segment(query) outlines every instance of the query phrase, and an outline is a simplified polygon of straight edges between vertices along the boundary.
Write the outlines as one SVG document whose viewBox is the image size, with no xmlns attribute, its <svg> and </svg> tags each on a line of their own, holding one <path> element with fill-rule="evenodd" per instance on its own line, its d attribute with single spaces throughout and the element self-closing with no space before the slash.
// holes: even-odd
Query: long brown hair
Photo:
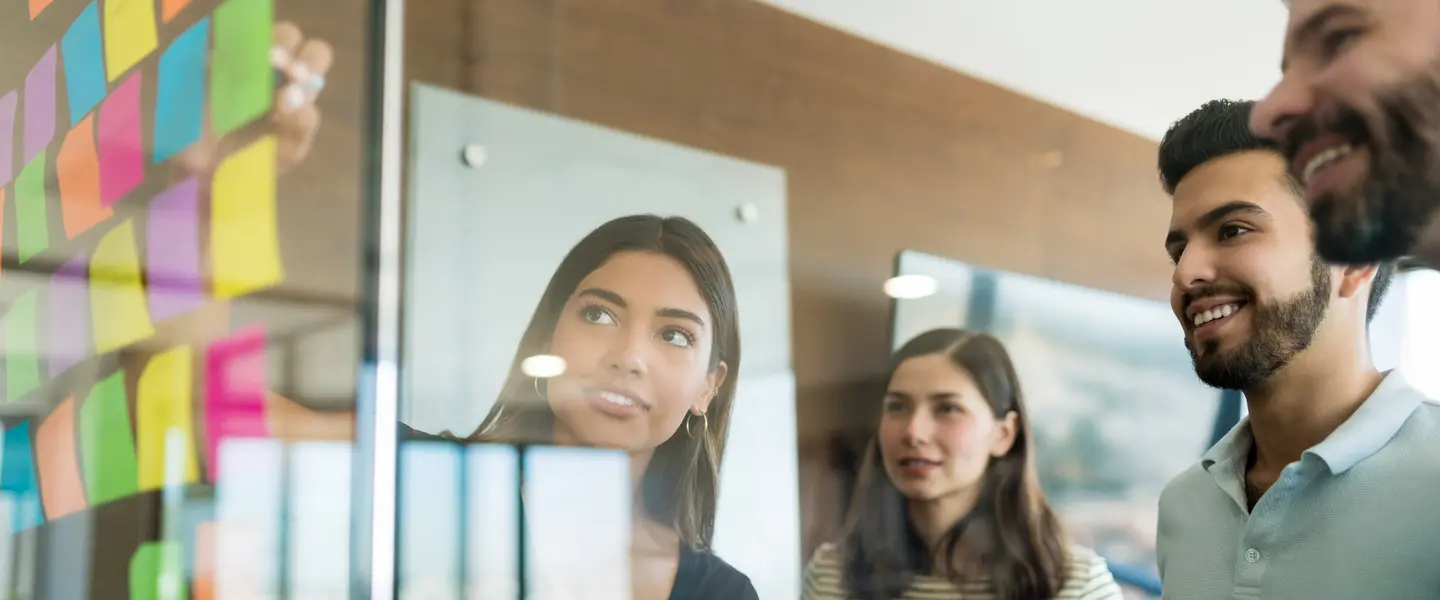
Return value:
<svg viewBox="0 0 1440 600">
<path fill-rule="evenodd" d="M 859 600 L 886 600 L 902 597 L 917 575 L 931 574 L 958 581 L 962 575 L 955 569 L 959 558 L 989 574 L 1000 600 L 1032 600 L 1052 598 L 1062 586 L 1067 557 L 1065 535 L 1057 517 L 1045 501 L 1032 456 L 1032 438 L 1018 378 L 1011 359 L 1002 344 L 992 336 L 955 329 L 934 329 L 912 339 L 893 355 L 890 378 L 906 359 L 941 353 L 972 376 L 997 418 L 1016 412 L 1017 435 L 1007 454 L 991 459 L 984 473 L 976 506 L 949 531 L 935 548 L 927 547 L 911 523 L 906 500 L 887 476 L 877 441 L 871 440 L 862 464 L 841 545 L 844 582 L 851 596 Z M 936 563 L 950 566 L 948 572 L 934 573 Z"/>
<path fill-rule="evenodd" d="M 553 434 L 555 417 L 543 393 L 544 382 L 525 375 L 520 365 L 525 358 L 546 353 L 565 304 L 583 279 L 618 253 L 632 251 L 657 253 L 678 261 L 692 277 L 711 314 L 715 334 L 709 362 L 712 372 L 723 361 L 729 372 L 707 410 L 703 421 L 689 414 L 686 423 L 657 448 L 642 478 L 640 494 L 647 514 L 656 521 L 674 526 L 685 544 L 694 549 L 709 549 L 712 540 L 718 492 L 719 474 L 741 359 L 736 294 L 729 269 L 717 246 L 703 230 L 686 218 L 635 215 L 618 218 L 601 225 L 576 244 L 560 263 L 542 295 L 522 338 L 496 403 L 470 440 L 518 443 L 548 442 Z M 695 440 L 686 431 L 705 431 Z"/>
</svg>

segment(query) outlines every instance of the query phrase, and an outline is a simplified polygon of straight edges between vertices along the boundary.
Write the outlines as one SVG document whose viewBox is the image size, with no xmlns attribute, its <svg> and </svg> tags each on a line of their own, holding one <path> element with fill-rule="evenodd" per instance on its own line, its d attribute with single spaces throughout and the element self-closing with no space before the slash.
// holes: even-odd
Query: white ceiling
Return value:
<svg viewBox="0 0 1440 600">
<path fill-rule="evenodd" d="M 759 0 L 788 11 L 988 81 L 1157 141 L 1171 123 L 1208 100 L 1218 98 L 1258 99 L 1276 81 L 1286 15 L 1282 0 Z"/>
</svg>

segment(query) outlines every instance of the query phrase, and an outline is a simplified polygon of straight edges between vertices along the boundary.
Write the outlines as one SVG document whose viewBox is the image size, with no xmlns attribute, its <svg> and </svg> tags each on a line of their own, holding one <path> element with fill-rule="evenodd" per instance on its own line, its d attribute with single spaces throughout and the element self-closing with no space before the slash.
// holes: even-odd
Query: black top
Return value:
<svg viewBox="0 0 1440 600">
<path fill-rule="evenodd" d="M 675 580 L 668 600 L 758 600 L 758 594 L 748 577 L 711 552 L 692 550 L 682 544 Z M 451 436 L 430 434 L 416 430 L 402 423 L 400 427 L 400 439 L 412 441 L 462 441 Z"/>
<path fill-rule="evenodd" d="M 669 600 L 758 600 L 758 594 L 748 577 L 711 552 L 696 551 L 682 546 L 674 585 Z"/>
</svg>

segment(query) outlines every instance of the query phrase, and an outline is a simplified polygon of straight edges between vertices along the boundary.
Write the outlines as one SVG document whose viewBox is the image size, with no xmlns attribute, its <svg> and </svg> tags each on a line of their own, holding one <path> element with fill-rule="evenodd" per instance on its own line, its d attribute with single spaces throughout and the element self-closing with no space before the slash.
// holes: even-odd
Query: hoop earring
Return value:
<svg viewBox="0 0 1440 600">
<path fill-rule="evenodd" d="M 690 413 L 690 417 L 686 419 L 685 425 L 685 429 L 688 437 L 698 440 L 703 439 L 704 435 L 708 432 L 708 418 L 706 413 L 700 413 L 699 415 L 702 421 L 702 430 L 700 435 L 698 436 L 693 433 L 692 426 L 694 413 Z"/>
<path fill-rule="evenodd" d="M 535 377 L 532 378 L 534 390 L 535 390 L 537 398 L 544 400 L 547 399 L 544 393 L 540 388 L 540 378 Z"/>
</svg>

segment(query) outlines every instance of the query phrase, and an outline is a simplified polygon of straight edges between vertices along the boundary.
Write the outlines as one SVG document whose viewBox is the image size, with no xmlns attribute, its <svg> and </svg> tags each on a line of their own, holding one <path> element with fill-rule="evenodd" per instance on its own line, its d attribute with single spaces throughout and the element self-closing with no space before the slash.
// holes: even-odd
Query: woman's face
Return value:
<svg viewBox="0 0 1440 600">
<path fill-rule="evenodd" d="M 937 501 L 954 497 L 973 499 L 990 460 L 1008 452 L 1015 439 L 1015 412 L 998 419 L 969 373 L 958 367 L 945 355 L 933 354 L 907 359 L 901 363 L 894 374 L 887 390 L 879 433 L 880 446 L 886 473 L 903 496 L 916 501 Z"/>
<path fill-rule="evenodd" d="M 572 443 L 637 451 L 651 450 L 675 434 L 690 412 L 704 413 L 727 373 L 725 364 L 709 369 L 714 332 L 712 315 L 687 269 L 669 256 L 646 252 L 623 252 L 614 256 L 580 282 L 563 309 L 554 332 L 550 352 L 566 360 L 566 373 L 548 381 L 546 395 L 557 420 L 557 437 Z"/>
</svg>

